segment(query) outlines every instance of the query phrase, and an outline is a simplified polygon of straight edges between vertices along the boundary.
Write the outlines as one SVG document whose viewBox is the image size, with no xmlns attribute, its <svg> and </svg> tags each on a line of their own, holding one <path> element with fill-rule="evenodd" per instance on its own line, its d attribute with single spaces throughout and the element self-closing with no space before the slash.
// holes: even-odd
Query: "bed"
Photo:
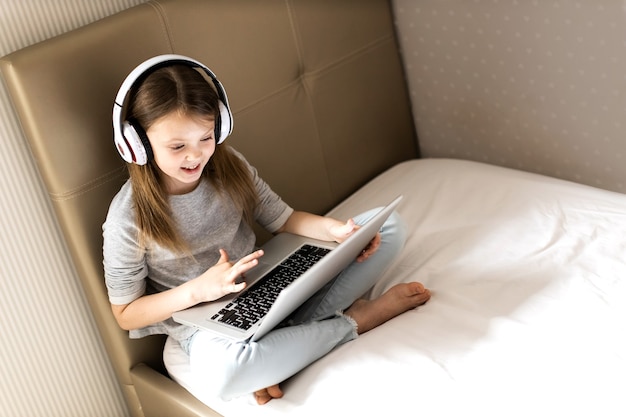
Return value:
<svg viewBox="0 0 626 417">
<path fill-rule="evenodd" d="M 334 351 L 285 383 L 285 398 L 260 407 L 249 396 L 226 402 L 201 392 L 194 393 L 225 416 L 415 415 L 430 416 L 477 415 L 485 416 L 574 415 L 624 416 L 626 407 L 623 397 L 626 384 L 626 275 L 626 196 L 566 181 L 470 161 L 447 159 L 425 159 L 402 162 L 377 177 L 330 212 L 342 219 L 401 194 L 405 196 L 399 211 L 408 224 L 410 237 L 399 258 L 370 293 L 377 296 L 396 283 L 420 280 L 434 293 L 429 303 L 394 319 Z M 168 344 L 164 358 L 172 376 L 184 385 L 193 386 L 184 356 L 174 344 Z"/>
<path fill-rule="evenodd" d="M 395 28 L 392 4 L 385 0 L 362 0 L 356 8 L 352 0 L 239 0 L 235 2 L 199 0 L 154 0 L 1 58 L 0 68 L 61 230 L 132 417 L 165 416 L 435 416 L 626 415 L 626 279 L 626 195 L 528 172 L 460 159 L 421 157 L 413 111 L 420 112 L 424 102 L 408 85 Z M 103 283 L 101 226 L 111 199 L 126 178 L 126 170 L 112 143 L 111 108 L 116 91 L 128 72 L 145 59 L 164 52 L 191 56 L 210 66 L 225 86 L 234 115 L 234 132 L 227 142 L 246 155 L 267 182 L 295 208 L 345 218 L 384 203 L 399 194 L 405 195 L 398 211 L 409 227 L 409 238 L 401 254 L 369 295 L 376 296 L 398 282 L 420 280 L 433 292 L 431 300 L 330 353 L 284 383 L 285 397 L 257 407 L 249 395 L 226 402 L 196 388 L 188 371 L 187 358 L 177 346 L 160 336 L 131 341 L 113 319 Z M 259 244 L 268 238 L 259 230 Z"/>
</svg>

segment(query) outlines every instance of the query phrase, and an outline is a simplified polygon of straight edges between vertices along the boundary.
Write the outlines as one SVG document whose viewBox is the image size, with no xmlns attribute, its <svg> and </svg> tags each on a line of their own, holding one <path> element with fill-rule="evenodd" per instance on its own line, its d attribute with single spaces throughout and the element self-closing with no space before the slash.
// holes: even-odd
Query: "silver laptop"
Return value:
<svg viewBox="0 0 626 417">
<path fill-rule="evenodd" d="M 388 217 L 400 202 L 403 196 L 398 196 L 363 225 L 351 236 L 340 244 L 312 239 L 287 233 L 282 233 L 275 236 L 262 247 L 265 253 L 258 265 L 244 275 L 248 285 L 246 289 L 240 293 L 230 295 L 213 302 L 201 304 L 173 314 L 173 319 L 177 322 L 209 331 L 221 336 L 238 341 L 250 340 L 254 341 L 258 340 L 279 324 L 316 292 L 353 262 L 380 229 Z"/>
</svg>

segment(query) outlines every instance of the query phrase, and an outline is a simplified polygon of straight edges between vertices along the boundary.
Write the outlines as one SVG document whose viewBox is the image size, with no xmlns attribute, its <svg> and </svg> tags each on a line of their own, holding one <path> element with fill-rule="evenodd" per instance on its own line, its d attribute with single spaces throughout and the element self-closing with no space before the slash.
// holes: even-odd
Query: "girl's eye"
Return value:
<svg viewBox="0 0 626 417">
<path fill-rule="evenodd" d="M 174 145 L 170 148 L 173 150 L 178 150 L 183 148 L 185 146 L 183 145 Z"/>
<path fill-rule="evenodd" d="M 202 141 L 208 141 L 213 139 L 212 135 L 211 137 L 210 135 L 209 137 L 207 137 L 201 140 Z"/>
</svg>

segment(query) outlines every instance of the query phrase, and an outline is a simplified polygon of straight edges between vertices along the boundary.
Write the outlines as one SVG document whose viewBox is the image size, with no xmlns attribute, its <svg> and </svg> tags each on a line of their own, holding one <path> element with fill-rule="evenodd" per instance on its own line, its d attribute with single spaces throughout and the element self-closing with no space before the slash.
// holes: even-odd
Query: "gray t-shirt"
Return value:
<svg viewBox="0 0 626 417">
<path fill-rule="evenodd" d="M 226 193 L 219 194 L 207 180 L 203 180 L 196 189 L 187 194 L 169 196 L 169 202 L 179 232 L 190 247 L 193 258 L 180 256 L 154 243 L 145 248 L 138 245 L 138 232 L 133 208 L 131 183 L 127 181 L 112 201 L 103 229 L 104 244 L 103 249 L 105 279 L 110 302 L 117 305 L 127 304 L 144 295 L 167 290 L 199 276 L 218 261 L 220 248 L 225 249 L 232 262 L 253 251 L 255 244 L 254 233 Z M 293 211 L 258 175 L 256 169 L 248 165 L 261 201 L 255 211 L 255 220 L 270 232 L 274 232 L 284 224 Z M 171 319 L 130 332 L 130 338 L 138 338 L 153 334 L 167 334 L 178 340 L 184 340 L 194 333 L 195 329 L 178 324 Z"/>
</svg>

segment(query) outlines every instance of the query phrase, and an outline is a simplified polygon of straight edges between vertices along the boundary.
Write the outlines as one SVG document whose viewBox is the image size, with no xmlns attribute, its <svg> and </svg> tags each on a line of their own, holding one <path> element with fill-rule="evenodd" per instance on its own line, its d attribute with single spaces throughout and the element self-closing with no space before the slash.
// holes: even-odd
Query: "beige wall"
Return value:
<svg viewBox="0 0 626 417">
<path fill-rule="evenodd" d="M 24 143 L 18 122 L 3 84 L 0 88 L 0 254 L 0 331 L 2 338 L 0 349 L 0 415 L 8 417 L 19 416 L 126 416 L 128 412 L 98 335 L 96 327 L 64 247 L 45 192 L 28 149 Z M 145 0 L 100 0 L 96 1 L 72 0 L 0 0 L 0 56 L 140 3 Z"/>
<path fill-rule="evenodd" d="M 475 160 L 549 175 L 624 193 L 626 189 L 626 12 L 623 0 L 394 0 L 396 14 L 422 155 L 426 157 L 449 157 Z"/>
</svg>

